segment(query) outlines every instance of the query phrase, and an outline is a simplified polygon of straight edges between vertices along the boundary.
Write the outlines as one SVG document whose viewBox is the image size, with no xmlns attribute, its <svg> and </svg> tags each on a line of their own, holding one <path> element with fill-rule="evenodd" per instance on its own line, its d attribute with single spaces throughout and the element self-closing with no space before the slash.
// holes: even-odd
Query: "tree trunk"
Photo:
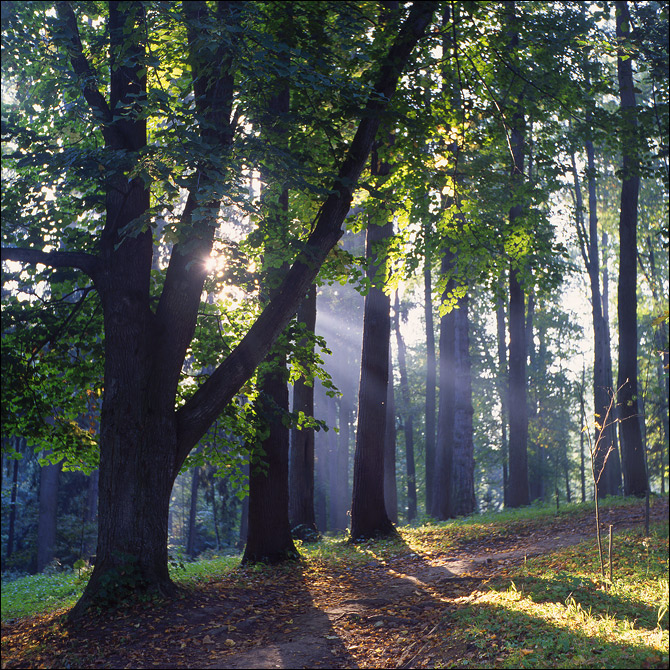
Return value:
<svg viewBox="0 0 670 670">
<path fill-rule="evenodd" d="M 6 557 L 8 558 L 14 553 L 17 504 L 18 482 L 19 459 L 15 458 L 12 462 L 12 480 L 10 498 L 10 504 L 8 524 L 8 537 L 7 542 Z M 17 444 L 22 438 L 14 437 L 10 439 L 14 439 Z"/>
<path fill-rule="evenodd" d="M 511 269 L 509 277 L 510 304 L 509 311 L 509 333 L 510 337 L 509 356 L 509 488 L 508 505 L 513 508 L 529 504 L 529 491 L 527 457 L 527 444 L 528 424 L 526 394 L 527 377 L 526 372 L 526 355 L 524 297 L 523 290 L 517 279 L 517 270 Z"/>
<path fill-rule="evenodd" d="M 456 370 L 455 369 L 455 310 L 453 309 L 441 317 L 439 347 L 439 396 L 437 433 L 433 487 L 433 501 L 432 516 L 440 520 L 446 520 L 452 516 L 453 438 L 454 427 Z M 451 272 L 455 256 L 447 249 L 441 263 L 441 271 L 445 275 Z M 453 279 L 449 279 L 442 297 L 445 302 L 454 287 Z"/>
<path fill-rule="evenodd" d="M 647 484 L 644 447 L 641 433 L 638 404 L 637 353 L 638 342 L 637 331 L 637 217 L 640 176 L 637 149 L 637 128 L 636 105 L 631 57 L 623 59 L 620 53 L 617 60 L 619 88 L 624 127 L 622 137 L 622 170 L 623 176 L 619 225 L 620 249 L 620 262 L 618 296 L 619 338 L 619 363 L 618 380 L 624 478 L 625 495 L 643 496 L 647 490 Z M 623 0 L 616 0 L 616 37 L 624 41 L 630 37 L 630 18 L 627 2 Z"/>
<path fill-rule="evenodd" d="M 195 543 L 196 545 L 196 524 L 197 502 L 200 468 L 198 467 L 194 467 L 192 472 L 191 489 L 191 494 L 189 512 L 188 533 L 187 540 L 186 553 L 193 558 L 196 556 Z"/>
<path fill-rule="evenodd" d="M 508 480 L 508 452 L 507 429 L 508 385 L 507 346 L 506 340 L 505 305 L 504 300 L 498 296 L 496 314 L 498 354 L 498 390 L 500 398 L 501 416 L 501 448 L 503 475 L 503 504 L 506 508 L 509 503 L 508 495 L 509 491 Z"/>
<path fill-rule="evenodd" d="M 294 428 L 291 432 L 291 438 L 289 465 L 289 517 L 292 529 L 298 527 L 317 532 L 314 508 L 314 428 Z M 306 417 L 314 417 L 314 379 L 309 385 L 301 378 L 295 382 L 293 393 L 293 412 L 303 412 Z M 316 286 L 312 286 L 298 312 L 298 321 L 305 324 L 307 332 L 314 333 L 316 318 Z M 305 537 L 301 538 L 299 533 L 295 536 L 305 540 L 309 534 L 304 533 Z"/>
<path fill-rule="evenodd" d="M 149 188 L 140 178 L 130 179 L 119 170 L 106 176 L 106 218 L 96 254 L 47 252 L 30 249 L 3 250 L 3 259 L 79 268 L 91 276 L 101 299 L 105 332 L 104 400 L 101 413 L 98 548 L 94 572 L 71 617 L 80 616 L 99 595 L 105 602 L 144 590 L 173 593 L 167 566 L 167 533 L 171 487 L 186 457 L 265 357 L 296 311 L 329 251 L 341 236 L 341 227 L 385 110 L 412 51 L 429 24 L 437 2 L 414 3 L 380 64 L 374 90 L 361 114 L 358 128 L 300 257 L 285 276 L 276 294 L 240 343 L 184 404 L 176 408 L 177 387 L 189 344 L 193 336 L 206 272 L 202 261 L 211 251 L 215 226 L 195 223 L 216 220 L 220 202 L 206 199 L 224 178 L 213 170 L 196 168 L 190 193 L 180 219 L 180 241 L 173 248 L 162 291 L 154 312 L 151 298 L 152 236 L 149 226 L 138 227 L 150 206 Z M 131 166 L 137 164 L 139 154 L 146 146 L 146 123 L 143 118 L 146 77 L 144 8 L 141 3 L 109 2 L 110 70 L 109 101 L 105 100 L 79 40 L 76 17 L 69 3 L 57 3 L 59 17 L 65 25 L 72 68 L 84 84 L 83 94 L 102 130 L 107 153 L 127 156 Z M 221 39 L 216 54 L 201 48 L 200 35 L 212 21 L 205 2 L 183 2 L 183 14 L 186 21 L 197 116 L 202 122 L 201 137 L 218 148 L 224 160 L 232 145 L 235 126 L 233 118 L 234 81 L 230 41 Z M 238 28 L 241 3 L 219 2 L 216 19 L 225 27 Z M 288 488 L 284 479 L 285 513 L 288 527 Z"/>
<path fill-rule="evenodd" d="M 384 495 L 386 512 L 390 520 L 394 523 L 398 523 L 398 508 L 396 474 L 396 415 L 395 396 L 393 378 L 392 355 L 389 347 L 388 370 L 389 381 L 387 387 L 386 418 L 386 432 L 384 442 Z"/>
<path fill-rule="evenodd" d="M 395 326 L 398 354 L 398 365 L 400 377 L 400 385 L 402 401 L 403 423 L 404 432 L 407 476 L 407 496 L 408 500 L 407 511 L 407 520 L 411 521 L 416 518 L 417 512 L 416 477 L 414 454 L 413 425 L 412 409 L 406 361 L 406 347 L 400 331 L 400 308 L 398 294 L 396 290 L 395 303 Z"/>
<path fill-rule="evenodd" d="M 390 299 L 373 279 L 384 262 L 377 260 L 378 246 L 392 236 L 392 220 L 381 226 L 371 221 L 367 228 L 366 255 L 371 264 L 368 273 L 373 284 L 365 298 L 363 341 L 359 395 L 359 407 L 354 466 L 351 537 L 354 541 L 396 533 L 386 511 L 384 497 L 384 440 L 386 433 L 386 404 L 388 377 L 388 360 L 390 337 Z"/>
<path fill-rule="evenodd" d="M 455 397 L 453 443 L 453 515 L 458 516 L 470 515 L 475 511 L 476 505 L 474 482 L 474 450 L 471 369 L 469 346 L 469 317 L 468 312 L 469 298 L 465 296 L 458 301 L 458 307 L 455 311 L 454 327 L 455 339 Z"/>
<path fill-rule="evenodd" d="M 424 271 L 426 342 L 426 401 L 425 424 L 425 507 L 427 515 L 431 513 L 432 506 L 436 435 L 435 430 L 436 408 L 436 385 L 437 373 L 432 293 L 432 260 L 428 248 L 428 241 L 426 241 L 426 253 Z M 426 240 L 428 235 L 426 230 Z"/>
<path fill-rule="evenodd" d="M 513 266 L 509 272 L 509 331 L 510 335 L 509 356 L 509 507 L 517 507 L 529 504 L 529 491 L 527 457 L 528 422 L 526 390 L 527 386 L 525 320 L 525 301 L 523 289 L 518 279 L 519 269 Z M 510 144 L 512 153 L 511 186 L 513 193 L 524 183 L 524 168 L 525 118 L 522 106 L 523 102 L 523 91 L 518 91 L 516 101 L 513 106 L 511 117 Z M 519 44 L 518 19 L 515 14 L 514 1 L 506 4 L 507 22 L 510 32 L 510 48 L 515 59 Z M 522 216 L 523 209 L 522 205 L 515 205 L 509 211 L 510 228 L 514 230 L 516 220 Z M 514 80 L 518 88 L 520 84 Z"/>
<path fill-rule="evenodd" d="M 59 480 L 62 462 L 47 465 L 40 467 L 39 511 L 37 541 L 37 573 L 41 572 L 53 561 L 56 541 L 57 516 Z"/>
</svg>

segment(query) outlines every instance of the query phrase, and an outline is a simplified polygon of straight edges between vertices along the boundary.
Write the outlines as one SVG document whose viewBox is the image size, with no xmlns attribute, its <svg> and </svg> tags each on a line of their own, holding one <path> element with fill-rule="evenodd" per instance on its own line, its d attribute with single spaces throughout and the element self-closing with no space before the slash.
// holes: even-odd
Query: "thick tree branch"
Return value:
<svg viewBox="0 0 670 670">
<path fill-rule="evenodd" d="M 381 114 L 386 110 L 411 52 L 431 21 L 438 2 L 414 2 L 408 17 L 402 25 L 381 67 L 375 91 L 362 113 L 357 131 L 331 191 L 322 208 L 314 230 L 296 261 L 287 274 L 278 291 L 241 342 L 203 385 L 177 413 L 179 452 L 176 465 L 177 469 L 196 443 L 265 357 L 273 343 L 290 321 L 328 254 L 342 235 L 341 226 L 349 210 L 355 188 L 368 157 L 380 123 Z"/>
<path fill-rule="evenodd" d="M 103 135 L 107 144 L 123 146 L 123 141 L 118 129 L 112 125 L 113 115 L 105 98 L 99 90 L 97 83 L 97 74 L 84 55 L 76 17 L 74 12 L 69 2 L 58 2 L 55 7 L 60 19 L 64 22 L 68 33 L 67 46 L 72 66 L 75 73 L 82 83 L 82 92 L 94 115 L 101 122 Z"/>
<path fill-rule="evenodd" d="M 37 249 L 33 249 L 13 247 L 2 247 L 1 254 L 2 261 L 14 261 L 34 265 L 40 263 L 47 266 L 56 268 L 61 267 L 69 267 L 76 268 L 81 270 L 90 277 L 95 280 L 95 276 L 98 268 L 98 258 L 93 255 L 81 252 L 69 252 L 59 251 L 45 252 Z"/>
</svg>

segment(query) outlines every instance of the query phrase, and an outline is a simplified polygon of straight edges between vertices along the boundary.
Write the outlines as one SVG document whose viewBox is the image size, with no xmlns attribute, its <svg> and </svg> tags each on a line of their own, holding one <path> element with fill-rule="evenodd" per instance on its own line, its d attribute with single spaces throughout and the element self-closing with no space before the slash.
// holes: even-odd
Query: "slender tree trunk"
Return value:
<svg viewBox="0 0 670 670">
<path fill-rule="evenodd" d="M 417 512 L 416 477 L 414 455 L 414 441 L 413 420 L 406 360 L 406 347 L 400 329 L 400 307 L 398 294 L 396 290 L 395 301 L 395 330 L 398 353 L 398 365 L 400 377 L 400 384 L 404 430 L 407 476 L 407 495 L 408 499 L 407 520 L 410 521 L 416 518 Z"/>
<path fill-rule="evenodd" d="M 454 345 L 456 369 L 455 386 L 453 444 L 453 515 L 460 516 L 472 514 L 476 507 L 474 483 L 474 450 L 471 369 L 469 346 L 469 298 L 465 296 L 458 301 L 458 307 L 455 311 L 454 326 L 455 341 Z"/>
<path fill-rule="evenodd" d="M 187 541 L 186 552 L 190 557 L 195 557 L 196 553 L 195 549 L 196 537 L 197 498 L 199 485 L 200 474 L 199 467 L 195 467 L 192 472 L 190 505 L 189 510 L 188 532 Z"/>
<path fill-rule="evenodd" d="M 501 418 L 501 449 L 503 476 L 503 503 L 506 508 L 509 504 L 508 493 L 509 495 L 508 476 L 508 443 L 507 438 L 508 377 L 506 333 L 505 314 L 505 302 L 500 296 L 497 301 L 496 317 L 497 325 L 498 365 L 498 390 L 500 398 Z"/>
<path fill-rule="evenodd" d="M 637 227 L 639 186 L 640 180 L 637 147 L 637 123 L 632 61 L 629 57 L 623 58 L 620 53 L 617 62 L 619 88 L 624 127 L 622 153 L 622 168 L 623 176 L 619 226 L 620 248 L 620 262 L 618 296 L 619 338 L 619 365 L 618 380 L 624 478 L 625 495 L 643 496 L 647 490 L 644 446 L 642 439 L 638 406 L 637 352 L 638 343 L 637 330 Z M 628 39 L 630 35 L 630 18 L 627 2 L 623 0 L 616 0 L 616 33 L 618 39 Z"/>
<path fill-rule="evenodd" d="M 439 396 L 435 467 L 433 487 L 433 503 L 432 516 L 444 521 L 452 516 L 453 439 L 454 426 L 456 373 L 455 366 L 455 310 L 453 309 L 441 316 L 439 347 Z M 441 261 L 441 272 L 446 275 L 450 273 L 455 259 L 453 254 L 447 250 Z M 443 295 L 443 301 L 447 300 L 454 287 L 453 279 L 449 279 Z"/>
<path fill-rule="evenodd" d="M 426 342 L 426 401 L 425 424 L 425 507 L 427 515 L 431 513 L 432 506 L 436 435 L 435 430 L 436 408 L 436 388 L 437 370 L 435 346 L 435 338 L 433 314 L 432 285 L 432 259 L 428 249 L 428 224 L 426 224 L 426 255 L 424 269 Z"/>
<path fill-rule="evenodd" d="M 19 459 L 15 458 L 12 462 L 12 480 L 10 498 L 10 506 L 8 524 L 8 537 L 7 542 L 6 557 L 9 558 L 14 552 L 17 505 L 18 481 Z M 21 438 L 11 438 L 18 442 Z"/>
<path fill-rule="evenodd" d="M 41 572 L 53 561 L 56 541 L 57 515 L 57 507 L 60 471 L 62 467 L 62 462 L 47 465 L 40 467 L 39 508 L 37 542 L 37 572 Z"/>
<path fill-rule="evenodd" d="M 509 355 L 509 494 L 509 507 L 518 507 L 529 503 L 527 452 L 528 428 L 527 400 L 526 396 L 527 380 L 525 322 L 525 300 L 524 291 L 518 279 L 519 269 L 512 266 L 509 272 L 509 330 L 510 334 Z M 523 102 L 523 92 L 518 90 L 511 116 L 510 142 L 513 162 L 511 172 L 511 187 L 514 192 L 524 183 L 524 168 L 525 118 L 522 106 Z M 518 18 L 515 13 L 514 1 L 506 4 L 507 20 L 510 31 L 510 46 L 515 58 L 519 45 Z M 514 229 L 516 220 L 522 216 L 523 209 L 522 205 L 515 205 L 509 211 L 510 229 Z M 522 85 L 515 81 L 517 89 Z"/>
<path fill-rule="evenodd" d="M 289 474 L 289 517 L 292 528 L 299 526 L 316 532 L 316 522 L 314 510 L 314 429 L 310 428 L 299 429 L 295 428 L 291 431 Z M 293 399 L 293 412 L 302 412 L 309 417 L 314 416 L 314 380 L 308 385 L 302 377 L 294 384 Z M 298 312 L 298 321 L 304 323 L 308 332 L 314 333 L 316 318 L 316 286 L 312 286 Z M 309 535 L 304 533 L 303 539 Z"/>
<path fill-rule="evenodd" d="M 509 421 L 510 425 L 509 446 L 509 506 L 514 508 L 530 504 L 527 459 L 527 444 L 528 424 L 526 394 L 526 349 L 525 336 L 524 295 L 523 290 L 517 279 L 517 271 L 512 269 L 509 278 L 510 304 L 509 329 L 510 336 L 509 355 Z"/>
<path fill-rule="evenodd" d="M 387 386 L 386 421 L 386 433 L 384 443 L 384 492 L 385 506 L 389 519 L 394 523 L 398 523 L 398 509 L 396 475 L 396 417 L 395 396 L 393 378 L 392 357 L 390 347 L 388 360 L 389 368 L 389 382 Z"/>
<path fill-rule="evenodd" d="M 337 454 L 335 465 L 337 472 L 336 481 L 339 503 L 336 512 L 338 516 L 334 520 L 334 526 L 339 529 L 346 530 L 349 524 L 349 507 L 351 499 L 349 488 L 349 478 L 348 474 L 349 462 L 349 447 L 351 428 L 351 417 L 352 411 L 349 399 L 344 394 L 339 403 L 339 434 L 337 438 Z"/>
</svg>

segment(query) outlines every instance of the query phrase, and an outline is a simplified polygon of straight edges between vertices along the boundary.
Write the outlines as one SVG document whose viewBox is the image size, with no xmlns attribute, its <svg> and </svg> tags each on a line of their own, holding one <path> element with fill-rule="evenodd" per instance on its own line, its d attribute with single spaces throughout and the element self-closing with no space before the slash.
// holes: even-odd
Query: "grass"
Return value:
<svg viewBox="0 0 670 670">
<path fill-rule="evenodd" d="M 487 589 L 472 594 L 468 600 L 449 614 L 449 633 L 441 641 L 445 646 L 463 644 L 470 650 L 467 657 L 452 661 L 445 659 L 441 667 L 522 668 L 619 668 L 668 667 L 668 524 L 655 524 L 650 538 L 645 538 L 638 532 L 624 532 L 617 536 L 617 550 L 612 584 L 600 583 L 598 554 L 592 541 L 529 560 L 503 578 L 491 580 Z"/>
</svg>

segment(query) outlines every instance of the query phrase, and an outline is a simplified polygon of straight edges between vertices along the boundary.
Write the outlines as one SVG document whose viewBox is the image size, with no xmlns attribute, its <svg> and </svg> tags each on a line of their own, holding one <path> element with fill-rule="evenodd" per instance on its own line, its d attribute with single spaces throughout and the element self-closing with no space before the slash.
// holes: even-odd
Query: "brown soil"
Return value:
<svg viewBox="0 0 670 670">
<path fill-rule="evenodd" d="M 526 558 L 594 538 L 594 517 L 585 515 L 525 531 L 520 527 L 518 535 L 465 544 L 446 552 L 436 549 L 421 555 L 409 551 L 389 561 L 374 560 L 357 568 L 307 567 L 295 564 L 257 571 L 240 568 L 226 583 L 216 582 L 182 594 L 181 598 L 166 604 L 139 605 L 112 616 L 94 617 L 76 627 L 68 627 L 54 615 L 25 619 L 2 626 L 2 668 L 33 667 L 159 668 L 302 668 L 427 667 L 438 659 L 457 659 L 466 650 L 432 646 L 432 633 L 445 623 L 445 616 L 485 582 Z M 643 526 L 643 504 L 604 511 L 601 521 L 605 534 L 610 523 L 617 530 Z M 668 499 L 652 505 L 651 520 L 668 519 Z"/>
</svg>

